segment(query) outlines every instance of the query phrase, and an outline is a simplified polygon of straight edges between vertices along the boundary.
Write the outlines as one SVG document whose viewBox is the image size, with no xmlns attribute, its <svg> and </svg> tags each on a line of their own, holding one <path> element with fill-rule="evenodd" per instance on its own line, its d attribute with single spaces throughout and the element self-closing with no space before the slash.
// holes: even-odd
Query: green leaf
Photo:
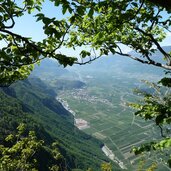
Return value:
<svg viewBox="0 0 171 171">
<path fill-rule="evenodd" d="M 93 7 L 92 9 L 91 7 L 88 13 L 88 16 L 91 17 L 93 17 L 94 11 Z"/>
<path fill-rule="evenodd" d="M 165 77 L 161 79 L 158 83 L 160 83 L 164 86 L 169 87 L 171 87 L 171 78 Z"/>
<path fill-rule="evenodd" d="M 68 6 L 64 4 L 63 3 L 62 10 L 62 11 L 63 16 L 66 12 L 68 8 Z"/>
</svg>

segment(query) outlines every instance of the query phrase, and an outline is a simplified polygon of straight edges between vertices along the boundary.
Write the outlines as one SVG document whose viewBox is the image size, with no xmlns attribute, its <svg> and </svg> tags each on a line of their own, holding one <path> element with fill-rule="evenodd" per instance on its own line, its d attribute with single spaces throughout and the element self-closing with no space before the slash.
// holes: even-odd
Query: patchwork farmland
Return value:
<svg viewBox="0 0 171 171">
<path fill-rule="evenodd" d="M 114 81 L 106 77 L 105 79 L 99 79 L 102 77 L 98 77 L 91 76 L 91 79 L 85 80 L 87 85 L 85 88 L 81 89 L 69 90 L 61 91 L 58 94 L 59 97 L 67 102 L 71 110 L 74 111 L 75 118 L 80 118 L 86 121 L 89 126 L 81 130 L 95 137 L 103 142 L 113 153 L 119 161 L 123 162 L 125 167 L 129 170 L 138 170 L 140 164 L 144 169 L 150 166 L 153 162 L 153 156 L 148 157 L 148 161 L 146 156 L 136 156 L 130 152 L 133 146 L 137 146 L 141 144 L 149 141 L 157 137 L 156 131 L 154 125 L 150 122 L 144 121 L 140 118 L 134 116 L 133 111 L 125 104 L 128 102 L 136 101 L 137 97 L 132 92 L 132 88 L 134 88 L 135 84 L 130 83 L 130 80 L 124 80 L 124 82 L 118 78 L 115 77 Z M 166 166 L 159 162 L 158 167 L 158 171 L 165 171 L 170 170 Z"/>
</svg>

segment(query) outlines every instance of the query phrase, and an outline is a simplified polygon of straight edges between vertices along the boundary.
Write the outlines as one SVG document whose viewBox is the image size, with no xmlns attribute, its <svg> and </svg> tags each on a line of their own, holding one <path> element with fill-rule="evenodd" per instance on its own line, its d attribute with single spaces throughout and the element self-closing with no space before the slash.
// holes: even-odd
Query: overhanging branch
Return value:
<svg viewBox="0 0 171 171">
<path fill-rule="evenodd" d="M 167 10 L 171 10 L 171 1 L 169 0 L 147 0 L 147 1 L 159 6 L 166 8 Z"/>
<path fill-rule="evenodd" d="M 171 56 L 169 54 L 164 51 L 164 50 L 153 36 L 152 34 L 148 33 L 141 29 L 137 27 L 134 29 L 138 31 L 141 33 L 146 36 L 150 38 L 153 43 L 157 46 L 157 49 L 166 57 L 169 67 L 171 64 Z"/>
<path fill-rule="evenodd" d="M 36 51 L 40 53 L 43 56 L 48 56 L 53 58 L 53 57 L 59 61 L 60 62 L 61 60 L 61 64 L 63 62 L 61 58 L 57 56 L 60 54 L 56 54 L 55 51 L 60 48 L 60 45 L 61 47 L 64 40 L 64 36 L 67 34 L 69 27 L 66 31 L 65 34 L 62 38 L 61 42 L 59 44 L 56 48 L 51 50 L 52 51 L 45 51 L 40 47 L 33 42 L 29 40 L 27 40 L 29 39 L 18 34 L 12 32 L 8 30 L 1 28 L 0 27 L 0 32 L 7 33 L 5 34 L 11 35 L 15 43 L 15 39 L 17 38 L 21 40 L 27 44 Z M 9 65 L 9 66 L 13 66 L 10 62 Z M 37 61 L 33 61 L 34 64 Z M 25 54 L 23 53 L 23 55 L 27 55 Z M 37 60 L 41 60 L 40 58 Z M 31 64 L 30 62 L 28 65 Z M 17 64 L 14 65 L 17 66 Z M 17 47 L 19 48 L 18 45 Z M 19 65 L 20 67 L 20 64 Z"/>
<path fill-rule="evenodd" d="M 117 52 L 117 50 L 115 53 L 120 55 L 123 56 L 130 58 L 143 64 L 146 64 L 156 66 L 164 69 L 171 70 L 171 66 L 166 65 L 158 62 L 156 62 L 152 60 L 149 61 L 141 59 L 141 58 L 136 57 L 129 54 L 120 52 L 121 51 Z"/>
</svg>

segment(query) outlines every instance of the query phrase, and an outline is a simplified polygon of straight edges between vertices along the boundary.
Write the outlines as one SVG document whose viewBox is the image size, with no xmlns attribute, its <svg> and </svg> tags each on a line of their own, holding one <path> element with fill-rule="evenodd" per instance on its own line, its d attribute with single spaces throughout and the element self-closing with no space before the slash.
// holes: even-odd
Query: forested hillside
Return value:
<svg viewBox="0 0 171 171">
<path fill-rule="evenodd" d="M 68 171 L 74 168 L 79 168 L 85 170 L 89 167 L 96 170 L 100 170 L 100 166 L 102 162 L 108 160 L 104 155 L 100 148 L 103 144 L 99 141 L 92 137 L 78 130 L 73 124 L 73 118 L 72 114 L 67 111 L 55 98 L 56 94 L 40 80 L 35 78 L 34 78 L 23 81 L 14 84 L 8 88 L 0 88 L 0 106 L 1 110 L 0 112 L 1 116 L 0 121 L 0 143 L 5 143 L 4 138 L 10 133 L 15 133 L 16 128 L 21 122 L 26 124 L 28 130 L 35 130 L 36 133 L 39 139 L 45 140 L 45 145 L 48 146 L 53 142 L 57 141 L 59 145 L 61 152 L 65 159 Z M 40 165 L 40 171 L 46 170 L 50 159 L 44 157 L 43 161 L 44 163 Z"/>
</svg>

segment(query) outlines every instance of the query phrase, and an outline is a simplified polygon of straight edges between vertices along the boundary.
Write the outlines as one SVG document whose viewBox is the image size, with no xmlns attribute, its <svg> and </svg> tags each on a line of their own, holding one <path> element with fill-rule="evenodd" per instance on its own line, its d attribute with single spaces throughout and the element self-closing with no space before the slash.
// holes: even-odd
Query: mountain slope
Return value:
<svg viewBox="0 0 171 171">
<path fill-rule="evenodd" d="M 0 134 L 2 135 L 1 142 L 3 141 L 3 137 L 14 130 L 20 122 L 24 122 L 28 124 L 30 128 L 34 128 L 38 134 L 39 139 L 44 139 L 47 145 L 57 140 L 61 149 L 62 153 L 66 160 L 67 165 L 69 171 L 72 168 L 79 168 L 85 170 L 90 167 L 96 170 L 99 170 L 101 163 L 108 160 L 103 153 L 100 148 L 103 144 L 94 138 L 82 132 L 76 128 L 73 124 L 73 116 L 66 110 L 63 107 L 55 98 L 55 93 L 41 81 L 34 78 L 14 84 L 9 88 L 5 88 L 0 90 L 1 95 L 0 98 L 0 116 L 1 130 Z M 114 170 L 119 170 L 116 166 Z"/>
</svg>

